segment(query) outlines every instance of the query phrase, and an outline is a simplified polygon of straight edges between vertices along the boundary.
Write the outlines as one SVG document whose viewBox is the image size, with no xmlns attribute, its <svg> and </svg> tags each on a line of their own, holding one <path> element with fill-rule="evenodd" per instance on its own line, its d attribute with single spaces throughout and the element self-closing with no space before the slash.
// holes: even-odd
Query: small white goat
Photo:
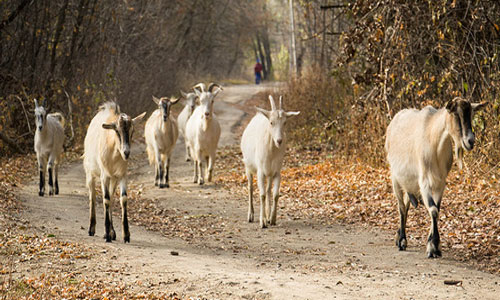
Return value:
<svg viewBox="0 0 500 300">
<path fill-rule="evenodd" d="M 463 149 L 472 150 L 475 140 L 471 123 L 474 113 L 486 104 L 473 104 L 461 98 L 456 98 L 446 104 L 445 108 L 437 110 L 429 105 L 422 110 L 406 109 L 398 112 L 387 128 L 385 148 L 390 166 L 393 189 L 398 201 L 400 220 L 400 227 L 397 232 L 396 243 L 400 250 L 406 250 L 407 244 L 405 228 L 410 201 L 416 208 L 418 204 L 417 199 L 423 202 L 431 218 L 431 225 L 428 238 L 426 251 L 429 258 L 441 256 L 440 241 L 437 222 L 442 198 L 446 183 L 446 177 L 451 168 L 453 161 L 453 153 L 452 140 L 455 146 L 455 152 L 461 169 Z"/>
<path fill-rule="evenodd" d="M 194 162 L 194 183 L 204 184 L 203 164 L 209 165 L 206 167 L 206 178 L 209 183 L 212 177 L 214 160 L 221 130 L 220 125 L 213 111 L 214 99 L 222 89 L 220 85 L 213 83 L 210 84 L 207 91 L 205 91 L 205 85 L 202 82 L 194 87 L 194 90 L 199 99 L 200 105 L 196 107 L 186 125 L 186 138 L 190 151 L 191 156 Z M 202 89 L 199 92 L 198 88 Z M 217 88 L 215 91 L 212 89 Z"/>
<path fill-rule="evenodd" d="M 186 140 L 186 133 L 185 135 L 186 129 L 186 125 L 189 118 L 195 109 L 197 97 L 195 93 L 185 93 L 181 91 L 181 95 L 186 99 L 186 104 L 185 106 L 179 115 L 177 119 L 179 130 L 185 141 L 186 153 L 186 161 L 190 161 L 191 157 L 190 158 L 190 153 L 189 146 Z"/>
<path fill-rule="evenodd" d="M 260 226 L 265 229 L 269 223 L 271 226 L 276 224 L 277 205 L 279 196 L 280 178 L 280 172 L 286 148 L 285 124 L 288 117 L 295 116 L 301 112 L 285 112 L 282 108 L 282 97 L 280 97 L 279 106 L 277 110 L 273 98 L 270 94 L 269 98 L 271 106 L 271 112 L 257 107 L 257 113 L 252 119 L 244 131 L 241 140 L 241 147 L 246 174 L 248 180 L 249 198 L 248 221 L 252 223 L 254 219 L 253 196 L 253 176 L 257 174 L 257 180 L 260 196 Z M 270 212 L 271 190 L 273 184 L 272 198 L 273 200 L 272 209 Z"/>
<path fill-rule="evenodd" d="M 36 128 L 34 142 L 34 149 L 37 155 L 40 179 L 39 184 L 39 196 L 44 196 L 45 188 L 45 172 L 48 168 L 48 173 L 49 195 L 59 194 L 58 175 L 58 169 L 61 156 L 63 152 L 64 136 L 64 129 L 65 120 L 62 114 L 57 112 L 55 113 L 47 114 L 45 107 L 46 103 L 45 99 L 40 106 L 36 98 L 35 101 L 35 118 Z"/>
<path fill-rule="evenodd" d="M 158 109 L 154 111 L 146 122 L 144 136 L 145 134 L 146 148 L 150 165 L 155 165 L 155 177 L 154 184 L 160 188 L 169 187 L 169 170 L 171 154 L 177 140 L 179 133 L 177 123 L 170 115 L 170 107 L 178 102 L 180 98 L 172 99 L 165 97 L 159 99 L 153 96 L 153 101 L 158 105 Z"/>
<path fill-rule="evenodd" d="M 96 205 L 95 178 L 100 177 L 102 189 L 105 220 L 105 235 L 106 243 L 116 239 L 116 234 L 113 227 L 112 216 L 112 196 L 118 182 L 120 185 L 120 202 L 122 210 L 122 226 L 124 242 L 130 242 L 130 235 L 127 214 L 127 174 L 128 160 L 130 153 L 130 143 L 134 130 L 134 126 L 145 116 L 145 112 L 133 119 L 130 118 L 127 114 L 121 113 L 118 104 L 111 102 L 105 102 L 99 109 L 99 111 L 91 121 L 87 131 L 84 143 L 84 167 L 86 174 L 86 185 L 89 190 L 90 216 L 89 236 L 95 235 L 96 217 L 95 207 Z"/>
</svg>

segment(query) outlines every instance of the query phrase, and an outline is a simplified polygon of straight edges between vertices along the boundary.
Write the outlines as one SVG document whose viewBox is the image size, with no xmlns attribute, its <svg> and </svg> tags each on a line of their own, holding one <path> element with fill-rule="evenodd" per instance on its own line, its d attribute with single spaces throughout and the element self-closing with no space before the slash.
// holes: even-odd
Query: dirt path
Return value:
<svg viewBox="0 0 500 300">
<path fill-rule="evenodd" d="M 37 198 L 35 180 L 20 193 L 26 205 L 25 216 L 33 224 L 51 232 L 61 239 L 88 245 L 98 250 L 100 256 L 84 261 L 75 261 L 72 266 L 75 272 L 84 273 L 106 281 L 123 282 L 134 290 L 136 281 L 148 282 L 151 289 L 174 291 L 181 295 L 225 299 L 369 299 L 497 299 L 500 288 L 500 277 L 473 270 L 452 260 L 445 253 L 443 258 L 430 260 L 425 258 L 424 249 L 410 247 L 407 252 L 399 252 L 393 244 L 393 234 L 367 228 L 323 225 L 312 219 L 297 220 L 288 216 L 284 210 L 279 211 L 278 225 L 265 230 L 258 229 L 258 223 L 246 223 L 246 198 L 211 184 L 200 187 L 192 183 L 192 165 L 184 161 L 184 145 L 181 138 L 176 147 L 171 170 L 171 189 L 159 190 L 152 186 L 152 168 L 146 164 L 143 143 L 136 143 L 133 148 L 130 181 L 131 187 L 142 190 L 142 200 L 155 199 L 166 214 L 174 218 L 193 220 L 203 218 L 209 220 L 210 228 L 190 228 L 195 231 L 192 239 L 182 239 L 176 230 L 162 234 L 137 226 L 131 226 L 131 244 L 121 243 L 120 216 L 113 217 L 118 241 L 108 244 L 102 239 L 103 227 L 102 206 L 99 202 L 97 226 L 98 235 L 91 237 L 87 236 L 88 216 L 88 203 L 82 164 L 78 163 L 65 166 L 60 173 L 61 196 Z M 230 131 L 244 118 L 244 113 L 227 103 L 240 104 L 264 87 L 249 86 L 227 87 L 216 104 L 216 112 L 222 125 L 221 146 L 237 143 L 236 136 Z M 57 272 L 57 266 L 32 266 L 22 272 Z M 461 280 L 463 285 L 445 285 L 443 280 Z M 172 256 L 171 251 L 179 252 Z"/>
</svg>

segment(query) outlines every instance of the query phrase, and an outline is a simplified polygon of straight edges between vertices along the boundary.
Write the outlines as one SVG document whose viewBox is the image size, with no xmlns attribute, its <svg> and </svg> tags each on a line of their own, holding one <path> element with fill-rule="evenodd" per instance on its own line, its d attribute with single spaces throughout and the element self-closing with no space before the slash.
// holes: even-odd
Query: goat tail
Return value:
<svg viewBox="0 0 500 300">
<path fill-rule="evenodd" d="M 47 115 L 50 116 L 57 120 L 60 124 L 63 129 L 65 126 L 65 120 L 64 116 L 60 113 L 58 112 L 54 112 L 56 113 L 51 113 Z"/>
</svg>

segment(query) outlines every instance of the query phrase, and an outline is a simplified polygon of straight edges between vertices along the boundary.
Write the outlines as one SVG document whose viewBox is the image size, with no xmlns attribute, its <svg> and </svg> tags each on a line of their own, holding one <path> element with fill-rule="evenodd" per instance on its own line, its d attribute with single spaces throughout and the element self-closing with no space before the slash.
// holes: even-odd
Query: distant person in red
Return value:
<svg viewBox="0 0 500 300">
<path fill-rule="evenodd" d="M 263 67 L 259 60 L 258 59 L 254 67 L 255 77 L 255 82 L 256 84 L 260 84 L 262 77 L 261 73 L 263 69 Z"/>
</svg>

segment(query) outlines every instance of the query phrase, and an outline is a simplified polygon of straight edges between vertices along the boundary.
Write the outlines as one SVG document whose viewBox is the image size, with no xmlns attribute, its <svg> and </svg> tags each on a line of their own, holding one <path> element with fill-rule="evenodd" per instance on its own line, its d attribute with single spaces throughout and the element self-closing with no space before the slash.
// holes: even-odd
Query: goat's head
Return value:
<svg viewBox="0 0 500 300">
<path fill-rule="evenodd" d="M 35 105 L 35 122 L 37 127 L 36 128 L 41 131 L 46 122 L 47 113 L 45 108 L 46 104 L 46 99 L 44 99 L 42 105 L 39 105 L 39 103 L 37 99 L 34 99 Z"/>
<path fill-rule="evenodd" d="M 182 91 L 180 91 L 182 97 L 186 99 L 186 105 L 190 107 L 191 111 L 193 111 L 196 105 L 197 95 L 194 93 L 186 93 Z"/>
<path fill-rule="evenodd" d="M 121 113 L 116 121 L 112 123 L 106 123 L 102 124 L 102 128 L 113 130 L 115 131 L 119 141 L 119 146 L 118 150 L 122 156 L 123 160 L 127 160 L 129 158 L 131 145 L 131 141 L 134 130 L 134 125 L 135 125 L 142 120 L 146 113 L 145 112 L 134 118 L 132 120 L 131 117 L 124 113 Z"/>
<path fill-rule="evenodd" d="M 453 140 L 455 145 L 455 152 L 461 169 L 462 161 L 463 149 L 469 151 L 473 149 L 475 141 L 475 136 L 472 129 L 472 121 L 474 113 L 484 107 L 487 103 L 472 103 L 460 97 L 457 97 L 447 103 L 446 107 L 448 114 L 446 120 L 446 128 Z"/>
<path fill-rule="evenodd" d="M 202 118 L 207 120 L 212 118 L 213 111 L 213 107 L 214 99 L 217 95 L 222 89 L 222 87 L 215 83 L 211 83 L 205 92 L 205 85 L 201 83 L 193 87 L 194 92 L 199 99 L 199 104 L 203 111 Z"/>
<path fill-rule="evenodd" d="M 179 98 L 169 98 L 167 97 L 157 98 L 153 95 L 153 100 L 158 106 L 162 113 L 163 117 L 163 121 L 165 122 L 168 120 L 170 113 L 170 107 L 175 104 L 181 99 Z"/>
<path fill-rule="evenodd" d="M 265 116 L 269 120 L 269 124 L 272 138 L 275 145 L 278 148 L 282 146 L 285 135 L 284 133 L 286 121 L 288 117 L 296 116 L 301 112 L 295 111 L 285 112 L 282 107 L 282 96 L 280 96 L 279 103 L 279 107 L 277 110 L 273 97 L 269 94 L 269 98 L 271 106 L 271 111 L 256 107 L 257 111 Z"/>
</svg>

